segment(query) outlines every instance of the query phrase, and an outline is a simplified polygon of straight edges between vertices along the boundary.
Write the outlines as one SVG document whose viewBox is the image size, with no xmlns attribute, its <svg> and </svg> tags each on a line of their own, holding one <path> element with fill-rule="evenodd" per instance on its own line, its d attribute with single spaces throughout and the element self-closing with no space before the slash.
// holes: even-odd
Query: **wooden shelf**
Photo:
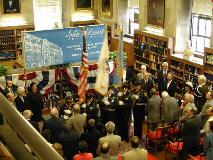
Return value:
<svg viewBox="0 0 213 160">
<path fill-rule="evenodd" d="M 21 39 L 21 32 L 23 31 L 34 30 L 34 26 L 32 25 L 23 25 L 19 26 L 16 26 L 0 27 L 0 53 L 1 51 L 4 55 L 5 53 L 5 58 L 3 57 L 1 57 L 1 60 L 9 61 L 14 60 L 16 59 L 17 55 L 16 56 L 17 51 L 21 52 L 20 45 L 22 44 Z M 6 54 L 11 54 L 12 51 L 16 57 L 14 57 Z"/>
<path fill-rule="evenodd" d="M 141 62 L 140 65 L 146 64 L 148 70 L 150 70 L 153 75 L 156 75 L 157 71 L 161 69 L 161 66 L 162 62 L 167 61 L 168 54 L 170 54 L 170 49 L 173 50 L 173 38 L 171 37 L 160 35 L 158 35 L 144 31 L 139 30 L 135 30 L 134 39 L 134 55 L 135 63 Z M 156 77 L 154 76 L 152 77 L 155 82 L 156 78 Z M 140 68 L 140 66 L 137 67 Z"/>
</svg>

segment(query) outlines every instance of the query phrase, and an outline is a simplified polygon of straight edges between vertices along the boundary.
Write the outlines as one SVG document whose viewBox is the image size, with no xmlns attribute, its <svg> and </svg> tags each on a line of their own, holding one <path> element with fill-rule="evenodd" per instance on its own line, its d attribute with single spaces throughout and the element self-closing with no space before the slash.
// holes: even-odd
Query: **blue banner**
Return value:
<svg viewBox="0 0 213 160">
<path fill-rule="evenodd" d="M 86 29 L 86 33 L 85 37 L 86 41 L 86 48 L 88 56 L 88 60 L 89 62 L 93 61 L 97 62 L 97 61 L 99 58 L 100 52 L 104 41 L 105 33 L 105 26 L 103 25 L 92 25 L 94 26 L 90 25 L 92 26 L 87 26 Z"/>
<path fill-rule="evenodd" d="M 69 63 L 81 63 L 81 59 L 83 42 L 83 33 L 81 28 L 68 28 L 64 29 L 50 30 L 41 31 L 29 32 L 25 32 L 23 38 L 24 46 L 23 44 L 25 55 L 25 64 L 26 68 L 30 68 L 46 66 L 53 65 Z"/>
</svg>

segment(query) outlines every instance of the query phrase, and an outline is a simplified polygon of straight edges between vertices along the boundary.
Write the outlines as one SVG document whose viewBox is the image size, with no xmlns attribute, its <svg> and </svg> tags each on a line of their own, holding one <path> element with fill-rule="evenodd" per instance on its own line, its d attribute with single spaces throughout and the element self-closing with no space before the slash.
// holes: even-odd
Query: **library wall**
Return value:
<svg viewBox="0 0 213 160">
<path fill-rule="evenodd" d="M 34 23 L 33 10 L 33 1 L 31 0 L 21 0 L 21 4 L 20 9 L 21 7 L 21 13 L 7 14 L 3 14 L 2 10 L 3 6 L 2 8 L 2 3 L 0 3 L 0 9 L 1 7 L 0 16 L 0 26 L 14 26 L 28 24 L 32 24 Z"/>
</svg>

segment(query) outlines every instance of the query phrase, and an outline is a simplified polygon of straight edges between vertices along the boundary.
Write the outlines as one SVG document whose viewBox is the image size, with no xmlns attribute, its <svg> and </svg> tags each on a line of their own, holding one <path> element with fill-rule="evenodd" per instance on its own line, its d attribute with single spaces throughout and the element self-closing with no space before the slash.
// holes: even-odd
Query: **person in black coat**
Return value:
<svg viewBox="0 0 213 160">
<path fill-rule="evenodd" d="M 6 97 L 8 93 L 10 93 L 14 94 L 15 92 L 15 88 L 13 84 L 12 80 L 6 80 L 6 86 L 4 90 L 3 89 L 3 93 Z"/>
<path fill-rule="evenodd" d="M 150 91 L 153 87 L 153 82 L 149 77 L 149 73 L 148 72 L 144 72 L 143 76 L 145 77 L 141 80 L 142 89 L 145 90 L 149 98 L 151 97 L 150 92 Z"/>
<path fill-rule="evenodd" d="M 177 84 L 175 80 L 173 78 L 173 73 L 171 72 L 170 71 L 167 75 L 167 79 L 164 81 L 163 86 L 163 91 L 167 91 L 169 95 L 169 96 L 174 97 L 177 90 Z"/>
<path fill-rule="evenodd" d="M 39 127 L 38 122 L 33 121 L 31 120 L 32 112 L 29 110 L 24 110 L 23 113 L 23 117 L 36 129 L 39 133 L 40 131 Z"/>
<path fill-rule="evenodd" d="M 132 97 L 134 105 L 133 108 L 134 127 L 134 135 L 139 137 L 141 140 L 142 136 L 142 126 L 144 121 L 145 115 L 145 108 L 147 101 L 147 92 L 141 89 L 141 84 L 140 82 L 136 82 L 135 91 L 134 89 Z"/>
<path fill-rule="evenodd" d="M 42 110 L 44 105 L 40 92 L 38 91 L 36 83 L 32 82 L 30 85 L 30 88 L 26 98 L 27 107 L 28 105 L 29 107 L 33 113 L 32 120 L 36 121 L 38 122 L 42 120 Z"/>
<path fill-rule="evenodd" d="M 58 136 L 57 142 L 61 143 L 62 145 L 64 155 L 65 159 L 69 160 L 72 159 L 73 156 L 78 153 L 78 146 L 79 138 L 79 134 L 68 127 L 67 122 L 64 122 L 63 125 L 63 132 L 60 134 Z"/>
<path fill-rule="evenodd" d="M 17 97 L 15 98 L 15 102 L 17 110 L 22 113 L 24 110 L 29 109 L 28 105 L 27 107 L 26 99 L 25 88 L 23 87 L 18 87 L 17 90 Z"/>
<path fill-rule="evenodd" d="M 96 151 L 98 146 L 99 138 L 101 138 L 102 137 L 100 131 L 96 129 L 96 123 L 94 119 L 89 119 L 87 125 L 85 129 L 85 132 L 82 134 L 80 139 L 87 142 L 88 146 L 88 152 L 92 153 L 94 158 L 95 157 L 97 156 Z"/>
<path fill-rule="evenodd" d="M 209 89 L 208 85 L 206 83 L 207 80 L 205 76 L 203 75 L 199 75 L 198 78 L 198 86 L 196 86 L 194 91 L 195 95 L 195 100 L 194 102 L 196 106 L 197 107 L 199 112 L 201 111 L 206 101 L 206 94 L 208 93 Z"/>
<path fill-rule="evenodd" d="M 162 65 L 162 70 L 158 71 L 157 76 L 158 90 L 160 94 L 160 96 L 163 90 L 163 86 L 164 82 L 167 78 L 167 74 L 171 71 L 168 69 L 168 63 L 167 62 L 163 62 Z"/>
<path fill-rule="evenodd" d="M 185 160 L 187 159 L 189 154 L 196 155 L 199 148 L 200 135 L 201 119 L 200 115 L 196 115 L 197 110 L 196 108 L 192 108 L 187 111 L 187 113 L 189 118 L 183 122 L 182 127 L 183 146 L 182 153 L 182 159 Z"/>
<path fill-rule="evenodd" d="M 57 109 L 56 108 L 52 108 L 50 112 L 51 118 L 46 121 L 44 125 L 44 129 L 49 129 L 51 132 L 51 143 L 53 143 L 57 141 L 58 135 L 62 133 L 63 129 L 63 125 L 64 121 L 63 119 L 59 118 L 59 114 Z"/>
</svg>

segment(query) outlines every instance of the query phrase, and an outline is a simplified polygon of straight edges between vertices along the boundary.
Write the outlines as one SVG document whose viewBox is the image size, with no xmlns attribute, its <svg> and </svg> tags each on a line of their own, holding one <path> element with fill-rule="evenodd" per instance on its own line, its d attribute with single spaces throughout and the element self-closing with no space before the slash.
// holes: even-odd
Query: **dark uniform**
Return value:
<svg viewBox="0 0 213 160">
<path fill-rule="evenodd" d="M 125 98 L 122 92 L 119 92 L 116 100 L 116 106 L 117 106 L 116 110 L 117 116 L 117 121 L 118 133 L 121 137 L 121 139 L 127 141 L 128 143 L 128 123 L 129 119 L 128 106 L 129 108 L 128 103 L 128 101 L 125 101 Z"/>
<path fill-rule="evenodd" d="M 86 103 L 86 108 L 87 120 L 92 119 L 90 118 L 95 119 L 96 123 L 97 122 L 97 118 L 99 113 L 99 104 L 95 101 L 94 97 L 88 97 L 87 104 Z"/>
<path fill-rule="evenodd" d="M 144 121 L 145 115 L 145 109 L 147 101 L 147 93 L 143 90 L 139 89 L 138 91 L 138 89 L 134 91 L 134 95 L 132 96 L 134 100 L 133 114 L 134 120 L 134 135 L 139 137 L 141 140 L 142 136 L 142 125 Z"/>
<path fill-rule="evenodd" d="M 112 121 L 116 124 L 117 124 L 116 121 L 117 123 L 116 112 L 116 108 L 115 101 L 116 99 L 114 93 L 113 93 L 109 95 L 108 96 L 108 101 L 105 101 L 102 106 L 101 111 L 102 118 L 102 122 L 105 126 L 106 122 L 111 121 Z"/>
</svg>

